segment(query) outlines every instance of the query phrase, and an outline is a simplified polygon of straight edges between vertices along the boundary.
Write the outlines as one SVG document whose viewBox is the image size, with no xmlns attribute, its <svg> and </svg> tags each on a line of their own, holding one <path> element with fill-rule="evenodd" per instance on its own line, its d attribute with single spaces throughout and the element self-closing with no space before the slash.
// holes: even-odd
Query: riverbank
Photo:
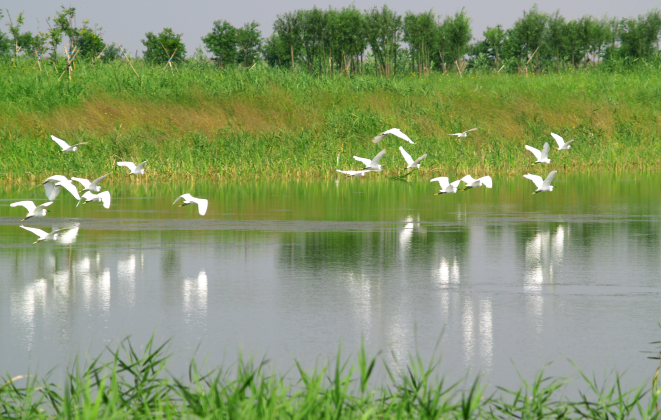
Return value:
<svg viewBox="0 0 661 420">
<path fill-rule="evenodd" d="M 579 371 L 576 380 L 545 377 L 543 370 L 529 383 L 524 381 L 518 390 L 501 389 L 490 396 L 485 393 L 486 386 L 477 379 L 448 383 L 438 376 L 440 360 L 424 361 L 413 354 L 402 371 L 395 371 L 384 364 L 386 379 L 383 385 L 374 384 L 374 371 L 382 358 L 368 355 L 363 346 L 354 357 L 347 358 L 338 352 L 335 361 L 311 371 L 305 369 L 297 362 L 288 377 L 270 370 L 267 359 L 259 361 L 240 358 L 230 367 L 203 372 L 195 360 L 191 362 L 187 379 L 169 373 L 167 343 L 156 344 L 151 339 L 143 349 L 134 348 L 129 339 L 84 365 L 71 366 L 66 373 L 66 384 L 56 385 L 49 376 L 39 377 L 27 374 L 3 378 L 0 387 L 0 414 L 5 418 L 247 418 L 253 419 L 292 418 L 333 418 L 338 419 L 395 418 L 436 419 L 440 418 L 487 419 L 510 418 L 658 418 L 658 383 L 646 384 L 627 390 L 621 388 L 619 375 L 602 383 Z M 570 384 L 579 388 L 581 397 L 574 400 L 565 395 Z"/>
<path fill-rule="evenodd" d="M 220 70 L 204 63 L 182 65 L 174 75 L 143 63 L 136 63 L 137 77 L 127 63 L 80 64 L 70 80 L 49 70 L 39 71 L 29 60 L 16 67 L 4 63 L 0 69 L 0 181 L 7 183 L 35 182 L 53 174 L 90 177 L 109 172 L 125 173 L 115 162 L 148 160 L 146 181 L 327 178 L 334 175 L 339 152 L 341 169 L 361 169 L 352 156 L 372 157 L 385 146 L 384 173 L 367 176 L 392 176 L 403 172 L 406 165 L 397 149 L 401 144 L 414 158 L 427 152 L 421 175 L 431 177 L 449 172 L 517 174 L 528 172 L 535 157 L 523 147 L 527 144 L 541 149 L 545 141 L 552 145 L 550 168 L 564 171 L 617 170 L 656 171 L 661 163 L 661 76 L 658 70 L 641 66 L 623 74 L 586 70 L 524 76 L 500 74 L 447 75 L 347 78 L 341 75 L 321 77 L 258 66 L 249 69 Z M 398 126 L 417 143 L 413 145 L 388 137 L 376 146 L 370 140 L 379 132 Z M 72 143 L 87 142 L 77 153 L 59 154 L 50 134 Z M 557 152 L 550 131 L 575 140 L 570 151 Z M 461 140 L 448 134 L 475 127 L 479 129 Z"/>
</svg>

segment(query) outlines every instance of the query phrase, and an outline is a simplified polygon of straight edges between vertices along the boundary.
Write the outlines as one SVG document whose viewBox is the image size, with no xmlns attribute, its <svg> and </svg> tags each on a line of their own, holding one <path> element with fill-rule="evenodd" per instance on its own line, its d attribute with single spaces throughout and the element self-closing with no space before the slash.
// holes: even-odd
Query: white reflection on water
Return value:
<svg viewBox="0 0 661 420">
<path fill-rule="evenodd" d="M 67 230 L 57 235 L 57 240 L 60 244 L 69 245 L 75 243 L 79 229 L 77 224 L 72 228 Z M 55 230 L 67 227 L 71 227 L 71 225 L 65 226 L 56 225 L 52 225 L 52 230 Z"/>
<path fill-rule="evenodd" d="M 441 260 L 437 274 L 439 281 L 442 285 L 455 284 L 459 284 L 459 268 L 456 257 L 453 259 L 452 264 L 449 264 L 447 259 L 443 257 Z"/>
<path fill-rule="evenodd" d="M 47 288 L 47 281 L 44 279 L 40 279 L 27 286 L 21 292 L 13 293 L 11 301 L 11 312 L 12 322 L 21 332 L 21 336 L 24 337 L 28 351 L 31 350 L 35 327 L 35 313 L 37 309 L 44 311 L 46 306 Z"/>
<path fill-rule="evenodd" d="M 466 366 L 471 366 L 471 362 L 473 357 L 475 344 L 474 339 L 474 320 L 473 303 L 471 297 L 466 297 L 462 302 L 462 316 L 461 321 L 463 336 L 463 348 L 464 350 L 463 354 Z"/>
<path fill-rule="evenodd" d="M 479 316 L 480 320 L 479 326 L 480 338 L 480 351 L 481 361 L 487 371 L 492 367 L 493 349 L 493 321 L 491 300 L 487 298 L 480 300 L 480 308 L 479 306 L 480 314 Z"/>
<path fill-rule="evenodd" d="M 206 317 L 207 309 L 207 285 L 208 281 L 207 276 L 204 270 L 199 272 L 199 273 L 197 278 L 186 278 L 183 282 L 183 307 L 185 315 L 187 321 L 191 321 L 195 317 L 202 318 Z"/>
<path fill-rule="evenodd" d="M 364 335 L 369 333 L 372 323 L 371 319 L 372 307 L 371 302 L 372 296 L 370 279 L 364 275 L 358 275 L 350 272 L 347 277 L 347 285 L 349 290 L 349 294 L 352 300 L 352 308 L 357 322 L 354 323 Z M 369 339 L 369 335 L 364 338 Z"/>
<path fill-rule="evenodd" d="M 135 296 L 136 264 L 136 258 L 135 254 L 131 254 L 127 259 L 119 260 L 117 270 L 120 289 L 119 291 L 123 300 L 130 305 L 134 305 Z"/>
</svg>

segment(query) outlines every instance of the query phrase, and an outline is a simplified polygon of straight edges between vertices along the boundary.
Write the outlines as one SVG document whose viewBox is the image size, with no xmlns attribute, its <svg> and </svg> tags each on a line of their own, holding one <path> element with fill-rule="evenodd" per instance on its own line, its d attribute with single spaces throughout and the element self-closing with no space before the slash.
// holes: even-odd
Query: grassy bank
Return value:
<svg viewBox="0 0 661 420">
<path fill-rule="evenodd" d="M 441 418 L 482 419 L 518 418 L 657 419 L 661 416 L 657 407 L 659 392 L 655 383 L 625 390 L 616 376 L 609 384 L 598 382 L 579 372 L 578 397 L 572 400 L 565 395 L 570 381 L 559 378 L 546 378 L 542 371 L 529 383 L 523 382 L 517 390 L 501 389 L 493 395 L 484 394 L 485 387 L 479 380 L 448 383 L 438 376 L 439 365 L 437 361 L 426 362 L 412 356 L 407 367 L 400 372 L 389 371 L 384 385 L 376 385 L 373 376 L 374 368 L 381 360 L 368 356 L 363 349 L 358 352 L 355 364 L 343 359 L 339 352 L 334 363 L 308 372 L 297 363 L 290 378 L 270 371 L 266 361 L 256 362 L 240 359 L 228 370 L 221 369 L 202 374 L 195 363 L 191 363 L 188 378 L 179 378 L 167 373 L 168 356 L 165 343 L 158 348 L 151 340 L 143 350 L 134 348 L 126 339 L 119 347 L 83 366 L 79 365 L 68 370 L 64 386 L 55 385 L 50 379 L 27 375 L 3 379 L 0 386 L 0 415 L 4 418 L 139 418 L 322 419 L 437 419 Z M 101 359 L 111 360 L 102 364 Z"/>
<path fill-rule="evenodd" d="M 52 174 L 94 176 L 108 172 L 124 177 L 127 171 L 113 164 L 123 160 L 148 160 L 148 175 L 142 181 L 205 178 L 212 180 L 315 177 L 332 177 L 339 152 L 341 169 L 362 168 L 351 156 L 371 157 L 386 146 L 386 173 L 369 176 L 395 175 L 406 166 L 396 147 L 403 144 L 411 155 L 430 154 L 423 166 L 423 176 L 437 176 L 450 169 L 468 173 L 527 173 L 534 156 L 522 148 L 527 143 L 540 149 L 545 141 L 552 143 L 551 130 L 576 141 L 568 153 L 552 152 L 550 168 L 566 171 L 607 170 L 656 170 L 661 163 L 661 69 L 643 65 L 623 73 L 603 72 L 595 69 L 530 76 L 483 74 L 417 77 L 411 74 L 388 78 L 369 76 L 350 78 L 342 76 L 319 77 L 256 65 L 251 69 L 220 70 L 205 63 L 182 64 L 174 76 L 158 67 L 135 62 L 138 78 L 126 62 L 93 65 L 81 62 L 70 80 L 51 66 L 40 72 L 32 61 L 19 61 L 18 65 L 0 63 L 0 181 L 14 183 L 39 181 Z M 414 146 L 389 137 L 377 146 L 369 141 L 375 134 L 397 126 L 418 143 Z M 51 133 L 72 143 L 90 141 L 79 153 L 58 155 Z M 461 140 L 446 134 L 478 126 L 480 130 Z"/>
</svg>

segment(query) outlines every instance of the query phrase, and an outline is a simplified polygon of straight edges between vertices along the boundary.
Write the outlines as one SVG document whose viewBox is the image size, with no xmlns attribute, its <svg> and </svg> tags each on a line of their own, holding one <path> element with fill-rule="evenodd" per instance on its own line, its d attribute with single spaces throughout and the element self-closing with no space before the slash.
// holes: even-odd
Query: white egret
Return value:
<svg viewBox="0 0 661 420">
<path fill-rule="evenodd" d="M 52 140 L 56 142 L 62 149 L 61 152 L 74 152 L 78 150 L 77 146 L 82 145 L 88 144 L 88 142 L 84 142 L 73 145 L 70 146 L 67 142 L 52 135 L 51 136 Z"/>
<path fill-rule="evenodd" d="M 548 142 L 546 142 L 543 147 L 542 151 L 541 152 L 537 149 L 527 145 L 525 145 L 526 150 L 530 151 L 535 156 L 537 160 L 534 164 L 543 163 L 550 163 L 551 161 L 552 160 L 548 159 L 548 154 L 550 150 L 550 146 L 549 146 Z"/>
<path fill-rule="evenodd" d="M 550 172 L 545 180 L 541 177 L 537 175 L 532 174 L 528 174 L 524 175 L 524 177 L 531 180 L 536 185 L 537 189 L 533 194 L 548 191 L 552 191 L 554 187 L 550 185 L 558 172 L 555 170 Z"/>
<path fill-rule="evenodd" d="M 408 164 L 407 169 L 418 169 L 420 166 L 420 162 L 426 158 L 428 154 L 424 154 L 418 158 L 414 161 L 412 158 L 405 150 L 401 145 L 399 149 L 403 157 L 407 163 Z"/>
<path fill-rule="evenodd" d="M 117 165 L 120 166 L 127 167 L 130 171 L 129 175 L 135 175 L 144 174 L 144 170 L 143 168 L 147 161 L 145 161 L 136 166 L 133 162 L 117 162 Z"/>
<path fill-rule="evenodd" d="M 71 181 L 65 177 L 60 175 L 55 175 L 48 178 L 44 181 L 42 185 L 44 186 L 47 198 L 52 201 L 59 195 L 61 187 L 64 187 L 68 191 L 78 200 L 80 200 L 80 197 L 78 191 Z"/>
<path fill-rule="evenodd" d="M 489 176 L 485 176 L 477 179 L 473 179 L 471 175 L 466 175 L 460 180 L 466 183 L 466 187 L 462 191 L 473 188 L 484 186 L 487 188 L 492 188 L 492 178 Z"/>
<path fill-rule="evenodd" d="M 10 207 L 14 207 L 21 206 L 25 207 L 28 211 L 28 213 L 25 218 L 22 219 L 21 222 L 33 217 L 46 217 L 48 210 L 45 208 L 49 206 L 54 203 L 51 201 L 42 204 L 38 206 L 35 205 L 33 201 L 22 201 L 18 202 L 10 203 Z"/>
<path fill-rule="evenodd" d="M 448 177 L 438 177 L 430 180 L 430 182 L 438 181 L 442 189 L 434 195 L 438 195 L 448 193 L 457 193 L 457 188 L 461 180 L 457 180 L 450 183 Z"/>
<path fill-rule="evenodd" d="M 86 179 L 74 177 L 71 178 L 72 181 L 77 181 L 85 188 L 81 191 L 101 192 L 101 188 L 98 184 L 106 178 L 108 175 L 107 173 L 91 182 Z"/>
<path fill-rule="evenodd" d="M 567 142 L 564 142 L 564 139 L 560 136 L 556 134 L 551 132 L 551 135 L 555 140 L 558 145 L 558 149 L 556 150 L 567 150 L 571 147 L 570 144 L 575 140 L 571 140 Z"/>
<path fill-rule="evenodd" d="M 179 200 L 183 200 L 183 204 L 180 205 L 180 207 L 187 205 L 193 204 L 197 204 L 198 208 L 198 211 L 201 216 L 204 216 L 207 210 L 208 204 L 208 200 L 194 197 L 187 193 L 178 197 L 172 204 L 176 204 Z"/>
<path fill-rule="evenodd" d="M 380 171 L 382 170 L 381 166 L 378 162 L 386 155 L 386 150 L 384 149 L 375 156 L 372 160 L 356 156 L 353 156 L 354 159 L 361 162 L 365 165 L 365 169 L 370 169 L 374 171 Z"/>
<path fill-rule="evenodd" d="M 456 136 L 459 138 L 463 138 L 467 137 L 467 133 L 477 130 L 479 128 L 472 128 L 474 129 L 467 130 L 463 132 L 459 133 L 454 133 L 448 135 Z"/>
<path fill-rule="evenodd" d="M 86 191 L 83 195 L 77 206 L 82 202 L 84 204 L 91 202 L 101 202 L 104 208 L 109 209 L 111 202 L 111 196 L 109 191 L 105 191 L 97 194 L 90 192 L 92 191 Z"/>
<path fill-rule="evenodd" d="M 32 244 L 35 244 L 41 241 L 56 240 L 61 233 L 72 228 L 65 228 L 54 230 L 49 233 L 37 228 L 27 227 L 20 224 L 20 227 L 37 235 L 40 238 Z"/>
<path fill-rule="evenodd" d="M 371 170 L 359 170 L 361 171 L 342 170 L 336 169 L 337 172 L 344 174 L 350 177 L 356 177 L 363 176 L 367 173 L 372 172 Z"/>
<path fill-rule="evenodd" d="M 389 135 L 393 135 L 408 142 L 412 144 L 415 144 L 410 138 L 399 129 L 397 128 L 392 128 L 377 135 L 372 141 L 374 143 L 378 143 L 385 137 Z"/>
</svg>

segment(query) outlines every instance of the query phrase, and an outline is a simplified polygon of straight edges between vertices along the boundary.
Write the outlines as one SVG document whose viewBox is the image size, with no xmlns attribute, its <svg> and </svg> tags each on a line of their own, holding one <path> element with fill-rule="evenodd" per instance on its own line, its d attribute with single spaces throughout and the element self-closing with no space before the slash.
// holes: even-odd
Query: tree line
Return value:
<svg viewBox="0 0 661 420">
<path fill-rule="evenodd" d="M 467 67 L 511 71 L 587 66 L 610 60 L 633 59 L 651 59 L 660 55 L 661 11 L 655 9 L 636 17 L 625 18 L 585 16 L 579 19 L 565 19 L 558 11 L 551 13 L 541 11 L 536 4 L 507 29 L 500 25 L 487 28 L 479 39 L 474 38 L 469 17 L 463 8 L 452 15 L 442 16 L 431 11 L 419 13 L 406 12 L 403 16 L 384 5 L 361 11 L 355 7 L 302 9 L 278 15 L 274 23 L 272 36 L 263 37 L 258 23 L 254 21 L 237 28 L 224 20 L 215 21 L 209 33 L 202 38 L 206 51 L 197 50 L 196 55 L 200 57 L 210 53 L 218 66 L 252 66 L 261 60 L 272 66 L 320 74 L 373 72 L 388 75 L 400 72 L 461 71 Z M 20 31 L 24 21 L 22 12 L 13 17 L 8 10 L 0 11 L 0 19 L 4 18 L 8 33 L 0 32 L 0 56 L 40 56 L 48 52 L 49 59 L 57 61 L 65 47 L 69 53 L 75 48 L 81 58 L 106 61 L 121 58 L 121 46 L 104 43 L 102 29 L 84 20 L 82 28 L 75 25 L 75 7 L 62 8 L 51 18 L 45 19 L 49 30 L 35 34 Z M 145 33 L 143 59 L 153 63 L 178 62 L 186 59 L 186 48 L 181 39 L 170 27 L 157 34 Z"/>
</svg>

